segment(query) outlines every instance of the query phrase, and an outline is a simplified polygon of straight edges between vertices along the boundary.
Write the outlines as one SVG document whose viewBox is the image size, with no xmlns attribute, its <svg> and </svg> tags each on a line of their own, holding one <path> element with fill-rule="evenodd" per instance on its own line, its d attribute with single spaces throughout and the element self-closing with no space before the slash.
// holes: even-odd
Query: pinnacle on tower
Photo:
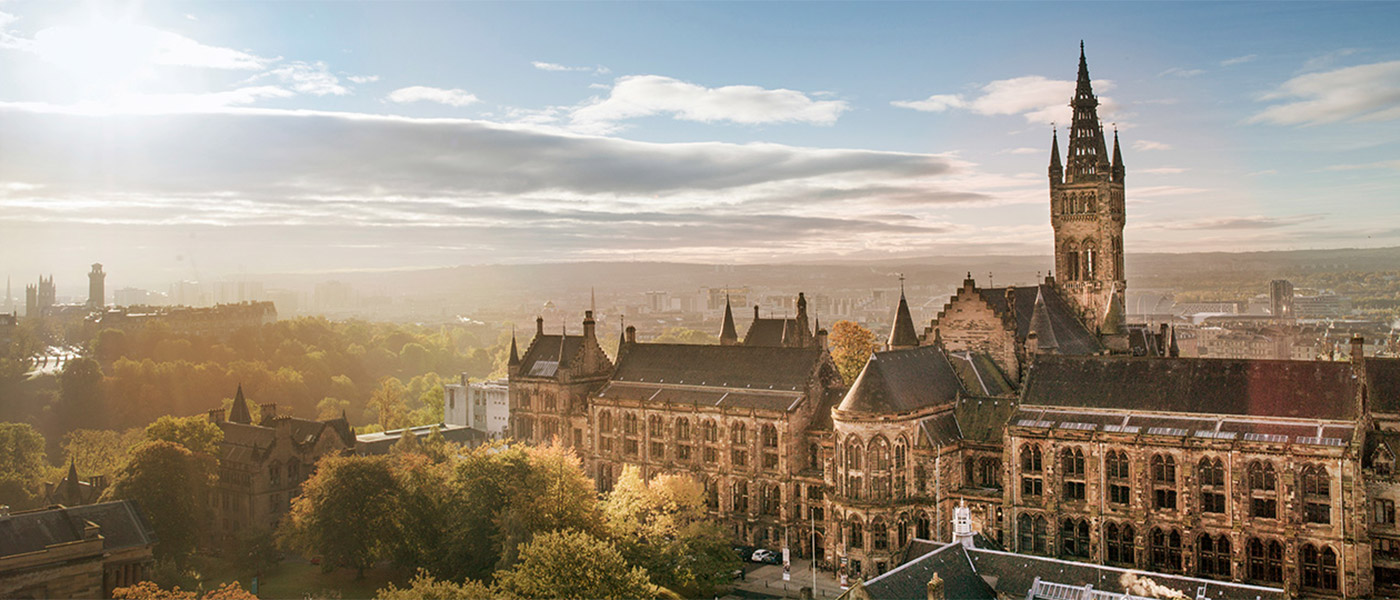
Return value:
<svg viewBox="0 0 1400 600">
<path fill-rule="evenodd" d="M 1057 127 L 1052 130 L 1052 149 L 1049 168 L 1048 169 L 1049 178 L 1054 185 L 1063 182 L 1063 169 L 1058 144 Z"/>
<path fill-rule="evenodd" d="M 228 420 L 235 423 L 250 424 L 252 420 L 250 411 L 242 390 L 241 383 L 238 386 L 235 397 L 232 404 Z"/>
<path fill-rule="evenodd" d="M 1121 183 L 1124 181 L 1125 169 L 1122 158 L 1117 130 L 1115 125 L 1114 130 L 1113 159 L 1112 164 L 1112 181 Z"/>
<path fill-rule="evenodd" d="M 514 327 L 512 327 L 512 338 L 508 366 L 516 366 L 520 364 L 520 358 L 518 353 L 516 337 Z"/>
<path fill-rule="evenodd" d="M 918 347 L 919 343 L 910 312 L 901 284 L 901 294 L 894 323 L 887 344 L 890 349 L 897 349 Z"/>
<path fill-rule="evenodd" d="M 1070 104 L 1073 113 L 1068 152 L 1068 175 L 1065 182 L 1083 181 L 1105 175 L 1099 168 L 1108 166 L 1108 158 L 1105 151 L 1102 128 L 1097 113 L 1099 102 L 1093 92 L 1082 42 L 1081 40 L 1081 53 L 1075 94 Z"/>
<path fill-rule="evenodd" d="M 1044 288 L 1037 290 L 1037 297 L 1033 308 L 1032 315 L 1027 334 L 1036 334 L 1037 352 L 1053 352 L 1059 347 L 1044 298 Z"/>
<path fill-rule="evenodd" d="M 720 340 L 721 345 L 738 345 L 738 340 L 737 331 L 735 326 L 728 294 L 726 294 L 726 300 L 725 309 L 721 331 Z"/>
</svg>

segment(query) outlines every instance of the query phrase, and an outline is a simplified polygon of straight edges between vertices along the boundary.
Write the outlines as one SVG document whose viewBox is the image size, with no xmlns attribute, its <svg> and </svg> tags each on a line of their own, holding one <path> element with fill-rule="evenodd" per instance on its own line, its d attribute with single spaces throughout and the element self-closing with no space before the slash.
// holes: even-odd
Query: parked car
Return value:
<svg viewBox="0 0 1400 600">
<path fill-rule="evenodd" d="M 767 549 L 757 549 L 752 555 L 750 560 L 753 562 L 769 564 L 781 564 L 781 555 L 777 552 Z"/>
<path fill-rule="evenodd" d="M 744 546 L 734 546 L 733 548 L 738 558 L 742 561 L 747 561 L 751 559 L 752 555 L 758 548 L 754 546 Z"/>
</svg>

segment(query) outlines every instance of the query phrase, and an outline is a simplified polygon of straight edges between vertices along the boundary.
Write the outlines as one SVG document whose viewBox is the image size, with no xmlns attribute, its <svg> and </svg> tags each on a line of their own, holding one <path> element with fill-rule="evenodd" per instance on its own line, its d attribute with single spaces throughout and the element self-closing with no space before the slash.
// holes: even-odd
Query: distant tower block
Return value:
<svg viewBox="0 0 1400 600">
<path fill-rule="evenodd" d="M 105 273 L 100 263 L 95 263 L 91 266 L 91 270 L 88 275 L 90 280 L 88 306 L 91 308 L 101 308 L 105 306 Z"/>
</svg>

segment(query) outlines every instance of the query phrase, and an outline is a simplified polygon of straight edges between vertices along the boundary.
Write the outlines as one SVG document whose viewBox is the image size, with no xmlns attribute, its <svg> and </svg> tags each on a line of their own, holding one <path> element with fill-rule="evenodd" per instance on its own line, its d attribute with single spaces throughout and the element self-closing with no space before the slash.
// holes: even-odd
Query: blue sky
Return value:
<svg viewBox="0 0 1400 600">
<path fill-rule="evenodd" d="M 7 241 L 0 268 L 24 281 L 43 271 L 80 272 L 94 260 L 151 281 L 188 276 L 193 261 L 204 274 L 377 268 L 639 257 L 692 261 L 741 262 L 964 254 L 1049 253 L 1046 171 L 1051 120 L 1063 122 L 1082 38 L 1106 123 L 1119 124 L 1128 171 L 1128 252 L 1391 246 L 1400 242 L 1400 47 L 1392 31 L 1400 10 L 1396 3 L 321 3 L 0 3 L 0 225 Z"/>
</svg>

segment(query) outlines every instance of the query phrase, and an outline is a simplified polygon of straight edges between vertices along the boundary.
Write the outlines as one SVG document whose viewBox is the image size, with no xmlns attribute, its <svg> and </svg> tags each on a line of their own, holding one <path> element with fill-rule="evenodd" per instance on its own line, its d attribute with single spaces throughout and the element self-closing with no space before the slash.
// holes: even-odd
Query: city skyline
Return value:
<svg viewBox="0 0 1400 600">
<path fill-rule="evenodd" d="M 1400 51 L 1384 26 L 1385 4 L 884 5 L 266 4 L 54 5 L 6 2 L 0 12 L 0 192 L 8 239 L 27 252 L 6 252 L 0 267 L 24 282 L 39 272 L 78 272 L 97 261 L 140 282 L 263 273 L 428 267 L 465 264 L 648 259 L 727 263 L 972 254 L 1049 254 L 1045 178 L 1052 121 L 1065 128 L 1079 40 L 1084 39 L 1105 126 L 1120 128 L 1128 171 L 1126 252 L 1392 246 L 1400 244 L 1395 191 Z"/>
</svg>

